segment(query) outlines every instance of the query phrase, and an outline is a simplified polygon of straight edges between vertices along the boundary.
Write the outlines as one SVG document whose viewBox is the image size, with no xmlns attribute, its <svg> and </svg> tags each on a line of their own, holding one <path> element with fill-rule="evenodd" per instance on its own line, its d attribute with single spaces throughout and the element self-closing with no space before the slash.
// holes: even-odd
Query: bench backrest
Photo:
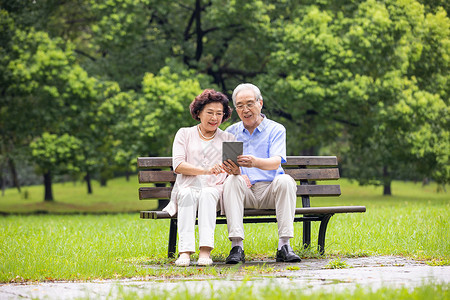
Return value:
<svg viewBox="0 0 450 300">
<path fill-rule="evenodd" d="M 340 185 L 327 185 L 323 184 L 317 185 L 315 182 L 325 180 L 335 180 L 339 179 L 339 171 L 337 167 L 337 160 L 336 156 L 287 156 L 287 162 L 282 165 L 286 173 L 293 177 L 298 182 L 297 189 L 297 196 L 302 196 L 302 207 L 310 207 L 310 196 L 338 196 L 341 194 Z M 172 157 L 139 157 L 137 161 L 139 183 L 144 184 L 155 184 L 156 186 L 143 187 L 139 188 L 139 200 L 152 199 L 169 199 L 174 181 L 175 183 L 176 175 L 172 169 Z"/>
</svg>

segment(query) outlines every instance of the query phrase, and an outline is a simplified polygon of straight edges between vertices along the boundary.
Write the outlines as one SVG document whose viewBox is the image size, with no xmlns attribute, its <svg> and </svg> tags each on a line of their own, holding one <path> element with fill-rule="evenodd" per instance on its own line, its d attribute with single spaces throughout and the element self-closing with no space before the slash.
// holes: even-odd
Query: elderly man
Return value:
<svg viewBox="0 0 450 300">
<path fill-rule="evenodd" d="M 252 84 L 246 83 L 237 86 L 232 95 L 233 102 L 241 121 L 228 127 L 226 131 L 233 134 L 237 140 L 243 142 L 243 155 L 238 156 L 238 162 L 240 168 L 230 160 L 223 163 L 223 168 L 229 175 L 224 184 L 224 207 L 227 220 L 229 238 L 232 242 L 230 254 L 226 260 L 226 264 L 236 264 L 240 262 L 245 262 L 244 245 L 244 229 L 243 222 L 244 208 L 267 209 L 275 209 L 277 218 L 279 239 L 276 257 L 277 262 L 301 262 L 300 256 L 296 255 L 289 244 L 289 239 L 293 237 L 294 231 L 293 226 L 296 204 L 296 181 L 284 172 L 280 164 L 286 162 L 286 131 L 284 126 L 267 118 L 261 111 L 263 106 L 263 100 L 259 88 Z"/>
</svg>

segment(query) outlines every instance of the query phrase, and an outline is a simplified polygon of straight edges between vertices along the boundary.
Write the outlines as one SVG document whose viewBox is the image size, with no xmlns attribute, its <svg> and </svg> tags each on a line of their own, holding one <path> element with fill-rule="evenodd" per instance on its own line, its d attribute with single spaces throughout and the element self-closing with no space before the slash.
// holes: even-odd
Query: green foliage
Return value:
<svg viewBox="0 0 450 300">
<path fill-rule="evenodd" d="M 25 147 L 29 155 L 33 157 L 41 172 L 61 173 L 66 172 L 84 174 L 92 172 L 96 169 L 105 169 L 108 165 L 108 158 L 113 156 L 110 136 L 104 134 L 110 120 L 102 117 L 99 111 L 104 99 L 120 91 L 117 84 L 100 81 L 89 75 L 76 61 L 72 44 L 63 42 L 60 38 L 52 38 L 45 32 L 37 31 L 33 28 L 15 29 L 9 24 L 10 39 L 5 48 L 9 55 L 6 59 L 6 67 L 2 77 L 6 84 L 2 92 L 4 96 L 1 114 L 8 122 L 2 124 L 2 150 L 7 148 L 13 155 Z"/>
<path fill-rule="evenodd" d="M 343 160 L 347 176 L 351 176 L 363 183 L 389 183 L 393 178 L 397 178 L 404 168 L 418 172 L 423 176 L 430 176 L 442 184 L 448 183 L 450 179 L 448 175 L 449 155 L 448 70 L 450 54 L 448 29 L 450 22 L 441 9 L 434 15 L 425 13 L 423 6 L 414 1 L 390 1 L 383 3 L 372 1 L 363 1 L 352 12 L 346 15 L 334 10 L 322 10 L 315 6 L 308 7 L 300 11 L 303 16 L 275 26 L 276 49 L 271 54 L 270 72 L 260 77 L 269 93 L 268 110 L 282 111 L 280 120 L 287 124 L 289 149 L 319 148 L 331 143 L 341 147 L 337 149 L 327 148 L 334 153 L 338 151 Z M 293 103 L 299 104 L 297 109 L 290 109 Z"/>
<path fill-rule="evenodd" d="M 116 157 L 117 161 L 122 161 L 126 160 L 129 164 L 135 165 L 136 157 L 141 156 L 166 156 L 170 155 L 173 138 L 176 132 L 181 127 L 191 125 L 198 121 L 193 120 L 188 109 L 190 102 L 201 92 L 200 83 L 203 79 L 199 76 L 190 71 L 185 70 L 178 73 L 173 73 L 169 67 L 165 67 L 156 75 L 148 73 L 144 76 L 142 84 L 142 93 L 124 96 L 123 100 L 127 101 L 126 107 L 127 111 L 123 119 L 116 123 L 118 136 L 116 146 L 120 149 Z"/>
<path fill-rule="evenodd" d="M 93 125 L 94 109 L 99 99 L 99 85 L 97 80 L 89 75 L 76 63 L 72 45 L 57 38 L 50 38 L 47 33 L 28 28 L 24 31 L 20 29 L 14 30 L 9 45 L 9 54 L 7 66 L 4 76 L 8 84 L 3 91 L 5 105 L 1 113 L 9 120 L 4 129 L 7 144 L 11 141 L 17 148 L 23 145 L 32 144 L 33 155 L 37 160 L 41 170 L 52 170 L 52 163 L 55 169 L 75 171 L 86 171 L 87 167 L 93 163 L 89 154 L 96 148 L 91 142 L 94 137 L 90 129 Z M 68 164 L 65 168 L 61 169 L 62 164 Z"/>
<path fill-rule="evenodd" d="M 85 62 L 86 67 L 94 73 L 119 83 L 123 89 L 139 90 L 142 78 L 147 71 L 157 73 L 164 65 L 165 59 L 171 50 L 163 31 L 153 25 L 152 19 L 156 16 L 159 7 L 163 8 L 167 5 L 154 1 L 149 0 L 135 1 L 128 0 L 126 1 L 107 1 L 103 2 L 93 1 L 86 1 L 88 6 L 95 21 L 87 24 L 92 34 L 88 37 L 89 43 L 85 50 L 88 57 L 95 57 L 95 61 L 89 60 Z M 148 10 L 149 7 L 154 7 L 154 12 Z"/>
<path fill-rule="evenodd" d="M 31 6 L 17 1 L 2 3 L 0 32 L 0 130 L 3 155 L 26 149 L 31 141 L 46 132 L 59 135 L 68 134 L 82 141 L 87 163 L 79 169 L 86 173 L 98 169 L 102 173 L 128 169 L 138 155 L 169 155 L 173 136 L 179 127 L 193 124 L 188 114 L 188 104 L 201 89 L 214 87 L 229 95 L 238 82 L 252 82 L 261 87 L 264 99 L 264 109 L 268 116 L 281 122 L 287 127 L 288 154 L 339 154 L 344 172 L 364 184 L 389 184 L 393 178 L 433 178 L 443 186 L 449 182 L 449 90 L 450 26 L 447 3 L 443 1 L 390 0 L 381 2 L 373 0 L 359 1 L 270 1 L 264 0 L 208 1 L 114 0 L 102 1 L 83 0 L 74 2 L 38 1 Z"/>
<path fill-rule="evenodd" d="M 40 168 L 40 173 L 44 173 L 51 171 L 54 173 L 60 172 L 64 174 L 72 172 L 75 173 L 80 171 L 79 167 L 79 163 L 85 159 L 82 150 L 82 141 L 74 137 L 67 134 L 60 136 L 54 134 L 44 133 L 41 137 L 37 139 L 30 144 L 31 151 L 36 164 Z"/>
</svg>

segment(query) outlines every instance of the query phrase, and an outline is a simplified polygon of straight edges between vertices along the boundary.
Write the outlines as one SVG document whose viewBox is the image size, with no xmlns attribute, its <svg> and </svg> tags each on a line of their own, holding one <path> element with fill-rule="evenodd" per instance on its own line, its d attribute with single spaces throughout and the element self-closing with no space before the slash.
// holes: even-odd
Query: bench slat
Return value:
<svg viewBox="0 0 450 300">
<path fill-rule="evenodd" d="M 340 185 L 297 185 L 297 196 L 307 196 L 305 195 L 314 196 L 340 196 L 341 194 Z"/>
<path fill-rule="evenodd" d="M 164 182 L 168 182 L 172 183 L 175 182 L 176 176 L 173 172 L 174 171 L 139 171 L 139 176 L 138 174 L 139 182 L 140 183 L 147 183 Z"/>
<path fill-rule="evenodd" d="M 287 156 L 287 162 L 282 166 L 337 166 L 338 164 L 336 156 Z M 138 168 L 151 168 L 172 167 L 172 157 L 138 157 L 137 162 Z"/>
<path fill-rule="evenodd" d="M 143 187 L 139 188 L 139 199 L 141 200 L 156 199 L 170 199 L 172 188 L 173 187 Z"/>
<path fill-rule="evenodd" d="M 171 167 L 172 165 L 172 157 L 138 157 L 137 162 L 138 169 L 139 168 L 152 168 Z"/>
<path fill-rule="evenodd" d="M 334 180 L 339 179 L 339 171 L 336 167 L 332 169 L 285 169 L 285 173 L 290 175 L 296 180 Z M 143 171 L 139 171 L 139 183 L 169 182 L 174 183 L 177 176 L 171 171 L 152 171 L 147 170 Z"/>
<path fill-rule="evenodd" d="M 288 169 L 286 168 L 284 173 L 288 174 L 296 180 L 335 180 L 340 178 L 339 173 L 339 169 L 335 168 L 329 169 Z"/>
<path fill-rule="evenodd" d="M 304 185 L 302 186 L 297 186 L 297 196 L 307 196 L 305 195 L 314 196 L 340 196 L 341 194 L 340 185 Z M 139 187 L 139 200 L 156 199 L 169 199 L 172 191 L 172 187 Z"/>
<path fill-rule="evenodd" d="M 366 208 L 363 206 L 335 206 L 331 207 L 316 207 L 300 208 L 296 208 L 295 215 L 306 215 L 325 214 L 348 213 L 362 213 L 366 211 Z M 140 214 L 142 219 L 171 219 L 170 215 L 166 212 L 160 211 L 141 211 Z M 275 210 L 246 209 L 244 213 L 244 217 L 248 217 L 267 216 L 275 215 Z M 223 215 L 219 217 L 224 217 Z"/>
<path fill-rule="evenodd" d="M 336 166 L 338 165 L 337 158 L 336 156 L 287 156 L 286 160 L 288 161 L 282 166 L 332 166 Z"/>
</svg>

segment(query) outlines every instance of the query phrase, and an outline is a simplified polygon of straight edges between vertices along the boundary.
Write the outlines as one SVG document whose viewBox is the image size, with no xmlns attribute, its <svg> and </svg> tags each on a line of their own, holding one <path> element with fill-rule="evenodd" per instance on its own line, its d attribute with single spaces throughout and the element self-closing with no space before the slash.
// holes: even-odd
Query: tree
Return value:
<svg viewBox="0 0 450 300">
<path fill-rule="evenodd" d="M 178 127 L 169 122 L 171 114 L 178 118 L 186 115 L 188 96 L 177 92 L 174 96 L 185 111 L 178 111 L 177 105 L 164 98 L 164 93 L 173 94 L 165 85 L 178 88 L 177 84 L 192 77 L 194 83 L 203 88 L 215 86 L 228 95 L 238 83 L 250 81 L 261 87 L 265 99 L 264 106 L 269 116 L 285 124 L 288 134 L 288 153 L 319 154 L 327 149 L 340 155 L 346 176 L 357 178 L 361 184 L 382 184 L 388 192 L 392 178 L 408 178 L 408 174 L 431 177 L 442 184 L 449 183 L 448 166 L 448 101 L 449 29 L 448 4 L 444 1 L 389 0 L 381 2 L 373 0 L 361 1 L 277 1 L 255 0 L 217 1 L 193 0 L 178 2 L 155 0 L 113 0 L 99 3 L 91 0 L 75 1 L 39 1 L 35 7 L 12 1 L 4 5 L 22 28 L 35 27 L 37 32 L 48 32 L 51 39 L 70 41 L 76 63 L 97 80 L 97 88 L 106 81 L 117 82 L 118 86 L 106 96 L 102 92 L 93 97 L 92 115 L 85 119 L 95 123 L 98 132 L 108 132 L 108 138 L 96 146 L 99 135 L 84 126 L 85 137 L 74 135 L 81 140 L 89 140 L 88 135 L 95 137 L 90 143 L 94 153 L 113 148 L 118 149 L 108 153 L 122 169 L 142 151 L 167 154 L 171 144 L 170 138 Z M 145 126 L 145 136 L 138 135 L 139 126 Z M 7 40 L 9 32 L 0 35 Z M 109 115 L 108 111 L 116 112 L 116 116 Z M 98 165 L 91 168 L 104 168 Z"/>
<path fill-rule="evenodd" d="M 37 139 L 44 139 L 44 134 L 48 134 L 44 144 L 39 144 L 42 150 L 43 145 L 62 145 L 54 135 L 62 137 L 68 135 L 79 141 L 83 141 L 84 160 L 78 160 L 81 171 L 89 172 L 89 168 L 96 162 L 89 158 L 94 151 L 92 143 L 93 132 L 88 132 L 87 127 L 91 126 L 94 115 L 91 110 L 91 106 L 95 107 L 98 100 L 97 91 L 98 81 L 87 74 L 75 61 L 73 49 L 70 43 L 65 43 L 60 39 L 51 39 L 46 32 L 37 31 L 32 28 L 21 29 L 14 27 L 14 22 L 10 21 L 5 26 L 7 34 L 3 35 L 6 42 L 1 51 L 5 54 L 1 56 L 3 68 L 1 81 L 5 83 L 2 89 L 2 111 L 2 120 L 6 120 L 1 126 L 3 148 L 8 147 L 12 153 L 26 147 L 31 155 L 28 145 Z M 56 168 L 61 163 L 57 160 L 48 160 L 46 151 L 34 151 L 35 158 L 39 161 L 46 161 L 44 168 L 42 162 L 40 170 L 45 170 L 44 179 L 47 188 L 49 188 L 51 169 L 48 165 L 53 162 Z M 2 11 L 6 20 L 11 20 L 6 12 Z M 50 190 L 45 195 L 51 195 Z M 37 156 L 43 155 L 42 160 Z M 63 147 L 62 152 L 67 152 Z M 54 153 L 50 149 L 48 153 Z M 77 132 L 79 128 L 84 129 Z"/>
<path fill-rule="evenodd" d="M 264 88 L 272 91 L 267 102 L 270 110 L 281 111 L 279 119 L 287 121 L 288 133 L 294 132 L 296 138 L 288 135 L 290 143 L 304 144 L 295 148 L 317 148 L 344 138 L 346 176 L 351 176 L 363 184 L 384 184 L 386 193 L 390 192 L 390 181 L 398 175 L 397 170 L 408 168 L 421 171 L 423 176 L 431 176 L 443 184 L 449 181 L 448 172 L 448 155 L 442 154 L 448 147 L 448 100 L 448 84 L 444 84 L 448 79 L 448 20 L 440 10 L 437 15 L 425 14 L 423 6 L 414 1 L 390 1 L 385 4 L 374 1 L 366 1 L 344 14 L 311 6 L 304 9 L 301 18 L 292 20 L 275 29 L 276 49 L 271 56 L 270 73 L 260 76 Z M 297 109 L 292 109 L 292 103 L 297 103 Z M 426 71 L 421 70 L 420 66 L 428 66 Z M 434 28 L 440 28 L 442 32 L 438 34 Z M 427 170 L 424 165 L 431 166 Z"/>
<path fill-rule="evenodd" d="M 44 201 L 54 201 L 54 198 L 52 188 L 52 176 L 56 174 L 78 173 L 80 172 L 79 163 L 85 160 L 82 149 L 83 143 L 78 139 L 67 134 L 60 136 L 48 133 L 43 133 L 41 137 L 33 141 L 30 145 L 35 162 L 38 167 L 38 172 L 44 175 L 44 186 L 45 188 Z"/>
<path fill-rule="evenodd" d="M 133 96 L 127 95 L 120 96 L 129 101 L 128 106 L 129 112 L 124 119 L 117 122 L 115 131 L 118 136 L 116 161 L 119 163 L 128 162 L 134 170 L 136 166 L 136 158 L 140 156 L 168 156 L 171 151 L 174 136 L 179 127 L 190 126 L 196 122 L 191 116 L 188 108 L 190 103 L 201 91 L 202 76 L 197 76 L 191 72 L 185 70 L 174 73 L 169 67 L 164 67 L 157 76 L 151 73 L 145 74 L 142 84 L 142 92 Z M 158 208 L 162 209 L 167 203 L 160 200 Z"/>
<path fill-rule="evenodd" d="M 33 25 L 39 30 L 47 31 L 53 36 L 63 38 L 72 42 L 78 55 L 78 62 L 93 76 L 118 82 L 122 90 L 130 90 L 139 91 L 143 76 L 148 72 L 155 74 L 164 67 L 167 59 L 176 59 L 188 68 L 209 76 L 211 80 L 227 93 L 242 78 L 250 78 L 263 71 L 265 59 L 270 51 L 268 36 L 261 35 L 261 31 L 267 31 L 270 26 L 271 16 L 277 16 L 275 5 L 261 1 L 209 1 L 193 0 L 181 2 L 170 2 L 158 0 L 133 0 L 100 2 L 89 0 L 73 2 L 61 2 L 51 1 L 44 3 L 39 3 L 31 8 L 19 4 L 8 7 L 28 26 Z M 27 18 L 32 10 L 34 19 Z M 37 16 L 45 17 L 46 22 Z"/>
</svg>

